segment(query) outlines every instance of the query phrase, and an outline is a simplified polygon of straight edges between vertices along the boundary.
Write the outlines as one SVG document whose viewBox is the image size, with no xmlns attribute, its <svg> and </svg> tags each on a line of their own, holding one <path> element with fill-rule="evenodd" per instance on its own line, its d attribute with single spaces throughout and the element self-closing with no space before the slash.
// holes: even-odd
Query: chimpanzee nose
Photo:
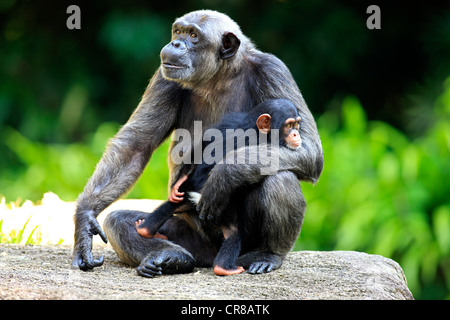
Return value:
<svg viewBox="0 0 450 320">
<path fill-rule="evenodd" d="M 178 40 L 174 40 L 173 42 L 172 40 L 172 45 L 176 48 L 186 49 L 185 48 L 185 46 L 183 42 Z"/>
</svg>

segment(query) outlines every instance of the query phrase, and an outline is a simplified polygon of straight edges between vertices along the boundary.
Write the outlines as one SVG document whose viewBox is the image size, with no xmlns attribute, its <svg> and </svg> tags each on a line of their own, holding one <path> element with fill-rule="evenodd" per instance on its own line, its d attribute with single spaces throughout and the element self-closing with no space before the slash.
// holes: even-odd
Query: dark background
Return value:
<svg viewBox="0 0 450 320">
<path fill-rule="evenodd" d="M 309 207 L 297 250 L 360 250 L 392 257 L 401 263 L 416 298 L 448 298 L 450 258 L 449 148 L 450 142 L 450 4 L 446 1 L 409 2 L 405 1 L 267 1 L 218 1 L 214 0 L 168 1 L 30 1 L 0 0 L 0 192 L 8 201 L 39 200 L 46 191 L 56 192 L 63 200 L 73 201 L 82 189 L 104 149 L 105 143 L 128 118 L 138 103 L 149 79 L 159 64 L 159 51 L 170 39 L 170 27 L 175 18 L 195 9 L 213 9 L 228 14 L 256 44 L 259 49 L 277 55 L 289 67 L 318 123 L 325 151 L 325 169 L 320 182 L 315 188 L 305 184 L 305 194 Z M 149 168 L 129 197 L 165 198 L 167 190 L 166 144 L 153 157 Z M 366 7 L 375 3 L 381 8 L 381 30 L 368 30 Z M 66 8 L 75 3 L 81 8 L 81 30 L 68 30 Z"/>
<path fill-rule="evenodd" d="M 159 51 L 170 39 L 170 26 L 176 17 L 197 8 L 212 8 L 230 15 L 261 50 L 275 54 L 289 66 L 313 113 L 319 114 L 348 94 L 354 94 L 359 98 L 370 119 L 383 120 L 411 134 L 419 133 L 430 124 L 425 114 L 418 128 L 413 118 L 423 112 L 424 100 L 432 100 L 440 91 L 440 85 L 450 72 L 450 48 L 449 39 L 450 20 L 449 5 L 442 1 L 411 3 L 404 1 L 380 1 L 382 30 L 368 30 L 366 25 L 368 1 L 172 1 L 71 1 L 25 1 L 1 0 L 0 11 L 2 36 L 0 56 L 2 67 L 0 122 L 20 129 L 27 136 L 43 141 L 70 142 L 97 128 L 99 122 L 110 120 L 125 122 L 137 103 L 148 79 L 159 64 Z M 90 112 L 86 112 L 67 128 L 62 128 L 58 121 L 62 98 L 73 84 L 79 82 L 89 89 Z M 82 30 L 68 30 L 66 26 L 66 8 L 71 3 L 80 5 L 82 13 Z M 40 125 L 42 120 L 49 121 L 44 128 Z M 33 100 L 36 108 L 31 108 L 29 99 Z"/>
</svg>

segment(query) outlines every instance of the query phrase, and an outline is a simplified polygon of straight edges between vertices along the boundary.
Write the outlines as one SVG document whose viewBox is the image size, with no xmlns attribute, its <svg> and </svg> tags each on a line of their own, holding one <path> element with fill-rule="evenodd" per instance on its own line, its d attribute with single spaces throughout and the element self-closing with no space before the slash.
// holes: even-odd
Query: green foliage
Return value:
<svg viewBox="0 0 450 320">
<path fill-rule="evenodd" d="M 308 206 L 302 233 L 296 244 L 295 250 L 358 250 L 390 257 L 399 262 L 404 270 L 410 287 L 416 298 L 446 298 L 450 287 L 450 184 L 450 80 L 447 80 L 443 94 L 436 100 L 433 110 L 429 111 L 435 120 L 434 125 L 420 137 L 411 140 L 398 130 L 383 122 L 368 121 L 365 112 L 357 98 L 350 96 L 344 99 L 341 108 L 325 112 L 318 120 L 325 157 L 324 171 L 317 186 L 302 183 Z M 14 129 L 4 128 L 5 144 L 23 165 L 17 171 L 4 172 L 0 180 L 0 189 L 10 199 L 21 198 L 39 200 L 44 192 L 53 191 L 66 200 L 74 200 L 92 173 L 108 141 L 120 127 L 115 123 L 105 123 L 99 127 L 96 133 L 87 137 L 85 143 L 63 144 L 44 144 L 30 141 Z M 168 174 L 166 159 L 169 145 L 168 140 L 153 155 L 149 165 L 128 197 L 166 199 Z M 0 242 L 21 242 L 21 232 L 8 236 L 0 233 Z"/>
<path fill-rule="evenodd" d="M 410 287 L 416 298 L 449 298 L 450 276 L 450 172 L 450 78 L 445 84 L 445 91 L 436 101 L 433 109 L 429 111 L 435 120 L 434 125 L 420 137 L 411 140 L 398 130 L 383 122 L 368 121 L 365 112 L 357 98 L 350 96 L 344 99 L 341 109 L 327 111 L 317 119 L 325 154 L 325 167 L 317 186 L 302 183 L 308 207 L 301 235 L 296 244 L 295 250 L 358 250 L 390 257 L 399 262 L 404 270 Z M 1 173 L 0 189 L 8 199 L 41 199 L 43 192 L 53 191 L 63 199 L 73 201 L 82 190 L 101 156 L 108 141 L 119 128 L 118 124 L 109 122 L 100 126 L 95 134 L 88 136 L 85 143 L 61 144 L 46 144 L 30 141 L 14 129 L 6 128 L 3 132 L 6 146 L 20 161 L 22 165 L 18 170 Z M 166 161 L 169 142 L 167 141 L 153 155 L 149 165 L 128 197 L 163 199 L 167 197 L 168 170 Z M 0 234 L 0 242 L 20 242 L 23 231 L 12 235 Z"/>
<path fill-rule="evenodd" d="M 43 194 L 49 190 L 61 195 L 66 200 L 73 200 L 82 190 L 89 177 L 92 173 L 104 149 L 106 140 L 114 135 L 119 125 L 111 123 L 107 123 L 100 126 L 97 132 L 90 138 L 87 144 L 78 143 L 68 144 L 45 144 L 31 141 L 12 128 L 3 129 L 4 142 L 21 164 L 15 170 L 3 172 L 0 182 L 0 188 L 7 199 L 23 198 L 35 201 L 41 199 Z"/>
<path fill-rule="evenodd" d="M 446 82 L 444 93 L 437 98 L 441 83 L 450 73 L 450 5 L 432 6 L 426 4 L 410 6 L 406 16 L 403 4 L 393 2 L 382 6 L 382 30 L 374 32 L 365 27 L 367 5 L 359 2 L 332 1 L 325 4 L 321 1 L 239 1 L 225 2 L 209 1 L 210 8 L 225 12 L 241 25 L 243 31 L 264 51 L 274 53 L 288 65 L 313 112 L 317 115 L 325 154 L 325 168 L 319 183 L 315 187 L 302 183 L 308 205 L 305 223 L 296 250 L 358 250 L 381 254 L 400 262 L 416 298 L 450 298 L 450 205 L 449 201 L 450 81 Z M 4 75 L 0 80 L 0 191 L 10 202 L 19 199 L 40 200 L 45 192 L 53 191 L 66 201 L 75 200 L 94 170 L 108 140 L 126 120 L 136 105 L 150 76 L 159 65 L 159 50 L 170 40 L 170 26 L 175 17 L 205 4 L 199 2 L 179 4 L 141 1 L 132 4 L 117 2 L 107 5 L 94 2 L 82 5 L 82 30 L 68 31 L 65 25 L 67 2 L 8 1 L 0 4 L 0 59 Z M 168 172 L 166 162 L 168 146 L 168 141 L 153 154 L 149 165 L 128 197 L 163 199 L 167 197 Z M 362 101 L 363 109 L 357 98 L 349 96 L 337 107 L 326 107 L 328 102 L 353 92 Z M 2 235 L 0 222 L 0 242 L 17 240 L 21 233 Z"/>
<path fill-rule="evenodd" d="M 433 110 L 429 110 L 435 120 L 434 126 L 420 137 L 412 141 L 399 131 L 386 123 L 367 120 L 364 110 L 356 98 L 347 96 L 339 111 L 327 111 L 318 120 L 325 157 L 324 171 L 317 185 L 301 184 L 308 204 L 306 216 L 301 235 L 296 245 L 296 250 L 358 250 L 390 257 L 399 262 L 405 271 L 409 286 L 417 298 L 449 298 L 450 278 L 450 168 L 450 78 L 446 83 L 444 92 L 436 101 Z"/>
<path fill-rule="evenodd" d="M 17 232 L 15 231 L 17 230 L 13 230 L 8 234 L 6 234 L 2 232 L 3 220 L 0 220 L 0 244 L 5 243 L 20 244 L 22 241 L 24 232 L 31 218 L 32 217 L 28 218 L 22 229 Z M 32 244 L 39 244 L 40 242 L 39 235 L 36 243 L 33 239 L 33 236 L 38 226 L 35 226 L 29 235 L 26 241 L 25 240 L 25 245 Z"/>
<path fill-rule="evenodd" d="M 108 140 L 116 133 L 119 127 L 117 123 L 108 122 L 101 125 L 95 134 L 89 136 L 86 143 L 58 144 L 46 144 L 30 141 L 17 131 L 11 128 L 4 129 L 3 134 L 6 145 L 22 165 L 15 170 L 2 172 L 0 183 L 1 194 L 10 200 L 20 198 L 35 201 L 40 200 L 45 192 L 50 191 L 60 195 L 61 199 L 68 201 L 73 201 L 83 189 L 88 179 L 92 174 L 104 150 Z M 128 197 L 136 198 L 149 198 L 162 199 L 167 197 L 167 191 L 168 171 L 166 162 L 169 142 L 165 142 L 153 155 L 150 164 L 144 172 L 143 177 L 135 186 Z"/>
</svg>

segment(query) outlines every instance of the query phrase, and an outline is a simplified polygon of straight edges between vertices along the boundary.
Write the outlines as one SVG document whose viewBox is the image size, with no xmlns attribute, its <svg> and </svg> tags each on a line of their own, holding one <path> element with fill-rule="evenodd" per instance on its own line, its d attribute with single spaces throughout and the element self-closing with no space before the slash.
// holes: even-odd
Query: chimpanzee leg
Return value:
<svg viewBox="0 0 450 320">
<path fill-rule="evenodd" d="M 145 238 L 140 236 L 137 232 L 135 226 L 135 221 L 144 218 L 148 213 L 138 211 L 121 210 L 110 213 L 105 219 L 104 226 L 104 230 L 113 248 L 123 262 L 136 267 L 139 275 L 150 277 L 161 274 L 180 273 L 191 272 L 195 266 L 195 260 L 192 254 L 182 247 L 170 241 L 157 238 Z"/>
<path fill-rule="evenodd" d="M 224 276 L 227 275 L 238 274 L 244 272 L 244 268 L 240 266 L 236 266 L 236 261 L 240 253 L 241 249 L 241 236 L 239 230 L 236 229 L 227 235 L 225 231 L 224 234 L 225 238 L 217 255 L 213 262 L 215 274 Z"/>
<path fill-rule="evenodd" d="M 240 256 L 237 261 L 237 265 L 243 266 L 250 273 L 263 273 L 272 271 L 280 267 L 285 256 L 293 247 L 301 229 L 304 213 L 306 209 L 306 203 L 303 196 L 298 179 L 293 173 L 286 171 L 282 171 L 265 179 L 261 186 L 250 192 L 246 200 L 246 213 L 248 218 L 244 222 L 246 230 L 252 230 L 243 235 L 243 245 L 248 244 L 251 246 L 243 249 L 247 252 Z"/>
<path fill-rule="evenodd" d="M 167 221 L 172 217 L 174 212 L 180 205 L 177 203 L 173 203 L 169 201 L 166 201 L 158 207 L 151 213 L 146 215 L 144 220 L 139 220 L 135 223 L 136 229 L 139 235 L 149 238 L 157 237 L 157 230 Z"/>
</svg>

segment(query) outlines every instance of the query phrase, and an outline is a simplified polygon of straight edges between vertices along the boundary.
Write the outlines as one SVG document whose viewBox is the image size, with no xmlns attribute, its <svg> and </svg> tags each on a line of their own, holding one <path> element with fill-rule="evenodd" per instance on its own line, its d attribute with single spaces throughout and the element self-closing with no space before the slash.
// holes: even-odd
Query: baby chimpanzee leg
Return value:
<svg viewBox="0 0 450 320">
<path fill-rule="evenodd" d="M 235 227 L 231 227 L 231 229 L 222 228 L 225 238 L 219 251 L 213 263 L 214 267 L 214 271 L 216 275 L 220 275 L 222 276 L 242 273 L 245 271 L 243 267 L 236 267 L 236 261 L 240 253 L 241 249 L 241 237 L 239 231 Z"/>
<path fill-rule="evenodd" d="M 190 252 L 181 246 L 171 241 L 155 238 L 146 238 L 139 235 L 136 231 L 135 222 L 149 214 L 148 213 L 137 211 L 121 210 L 112 212 L 105 218 L 104 229 L 113 248 L 119 257 L 123 262 L 132 266 L 137 267 L 137 271 L 139 275 L 147 277 L 163 274 L 182 273 L 191 272 L 195 266 L 196 260 Z"/>
</svg>

